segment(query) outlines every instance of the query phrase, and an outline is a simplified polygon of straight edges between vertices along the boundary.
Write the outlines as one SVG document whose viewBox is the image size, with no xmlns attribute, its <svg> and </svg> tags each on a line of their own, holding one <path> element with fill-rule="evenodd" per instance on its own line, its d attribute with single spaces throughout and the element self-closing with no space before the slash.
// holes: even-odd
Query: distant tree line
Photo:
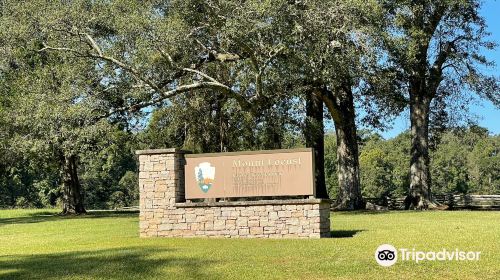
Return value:
<svg viewBox="0 0 500 280">
<path fill-rule="evenodd" d="M 154 112 L 152 120 L 144 130 L 138 133 L 127 133 L 117 129 L 110 134 L 106 148 L 89 154 L 80 159 L 78 171 L 83 190 L 85 204 L 88 209 L 110 209 L 138 205 L 138 189 L 136 160 L 134 150 L 140 148 L 165 147 L 178 147 L 195 151 L 209 152 L 218 150 L 212 137 L 220 137 L 211 127 L 193 120 L 189 126 L 181 126 L 182 122 L 174 122 L 173 118 L 186 119 L 174 106 L 166 110 L 162 109 Z M 477 126 L 449 129 L 441 133 L 430 154 L 433 183 L 433 194 L 500 194 L 500 135 L 490 135 L 486 129 Z M 35 153 L 19 153 L 0 163 L 0 208 L 53 207 L 62 206 L 63 193 L 61 188 L 60 173 L 56 162 Z M 362 129 L 358 143 L 360 147 L 361 189 L 364 198 L 404 197 L 407 193 L 410 182 L 410 175 L 407 169 L 411 136 L 409 132 L 404 132 L 391 139 L 383 139 L 379 134 Z M 248 144 L 241 136 L 235 135 L 223 141 L 236 149 L 268 149 L 273 135 L 268 133 L 271 128 L 257 127 L 240 123 L 239 133 L 255 133 L 255 143 Z M 331 133 L 325 136 L 325 166 L 326 182 L 329 196 L 334 197 L 338 194 L 336 151 L 336 139 Z M 278 148 L 305 147 L 304 137 L 296 131 L 287 129 L 280 132 L 280 139 L 284 140 Z M 191 137 L 200 137 L 207 140 L 190 142 Z M 215 120 L 209 120 L 206 124 L 211 124 Z M 184 108 L 186 113 L 192 109 Z M 187 136 L 188 129 L 191 136 Z"/>
<path fill-rule="evenodd" d="M 435 143 L 430 153 L 432 184 L 432 194 L 500 194 L 500 178 L 499 174 L 500 162 L 500 135 L 489 135 L 486 129 L 476 126 L 468 128 L 459 128 L 446 130 L 439 137 L 439 143 Z M 386 141 L 376 134 L 370 134 L 362 140 L 360 158 L 362 192 L 364 197 L 379 198 L 384 196 L 397 197 L 405 197 L 409 184 L 409 179 L 407 167 L 410 134 L 406 132 Z"/>
</svg>

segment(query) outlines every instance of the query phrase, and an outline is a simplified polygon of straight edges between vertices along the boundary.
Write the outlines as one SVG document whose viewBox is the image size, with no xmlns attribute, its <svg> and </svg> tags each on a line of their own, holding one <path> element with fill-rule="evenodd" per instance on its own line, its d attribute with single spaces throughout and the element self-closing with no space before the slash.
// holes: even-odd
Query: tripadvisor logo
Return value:
<svg viewBox="0 0 500 280">
<path fill-rule="evenodd" d="M 384 244 L 379 246 L 375 252 L 375 259 L 378 264 L 382 266 L 387 267 L 394 265 L 397 261 L 399 256 L 401 261 L 413 261 L 417 263 L 424 261 L 479 261 L 481 252 L 468 251 L 467 252 L 456 249 L 451 251 L 444 249 L 436 252 L 432 251 L 425 252 L 415 250 L 415 248 L 411 249 L 401 248 L 398 250 L 393 246 L 388 244 Z"/>
<path fill-rule="evenodd" d="M 395 247 L 391 245 L 387 244 L 384 244 L 379 246 L 375 252 L 375 258 L 378 264 L 386 267 L 391 266 L 395 264 L 397 260 L 397 251 Z"/>
</svg>

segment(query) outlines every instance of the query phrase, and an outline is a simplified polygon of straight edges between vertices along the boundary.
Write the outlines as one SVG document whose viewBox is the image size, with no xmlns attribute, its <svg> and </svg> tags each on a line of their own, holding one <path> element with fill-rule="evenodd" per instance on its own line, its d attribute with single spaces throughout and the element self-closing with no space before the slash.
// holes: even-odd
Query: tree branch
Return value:
<svg viewBox="0 0 500 280">
<path fill-rule="evenodd" d="M 446 5 L 442 4 L 437 6 L 434 12 L 430 17 L 429 22 L 425 27 L 426 32 L 427 36 L 432 37 L 440 22 L 446 11 Z"/>
<path fill-rule="evenodd" d="M 99 56 L 103 56 L 103 52 L 102 51 L 93 38 L 87 33 L 80 33 L 85 36 L 89 43 L 92 48 L 97 52 Z"/>
<path fill-rule="evenodd" d="M 38 52 L 51 51 L 63 51 L 70 52 L 83 56 L 85 56 L 86 55 L 76 50 L 70 48 L 62 47 L 52 47 L 48 46 L 44 43 L 41 44 L 43 44 L 43 48 L 38 50 Z"/>
<path fill-rule="evenodd" d="M 434 95 L 442 79 L 442 75 L 444 67 L 443 66 L 451 54 L 454 53 L 454 41 L 445 43 L 444 48 L 441 48 L 437 56 L 435 61 L 429 70 L 429 86 L 433 89 L 428 92 L 428 94 Z"/>
<path fill-rule="evenodd" d="M 193 90 L 197 89 L 208 88 L 219 89 L 224 91 L 237 100 L 237 101 L 243 108 L 252 111 L 252 105 L 245 99 L 242 96 L 235 92 L 227 86 L 220 83 L 210 81 L 212 82 L 200 82 L 187 85 L 179 86 L 174 89 L 167 91 L 161 92 L 161 95 L 155 98 L 148 101 L 141 102 L 128 106 L 121 107 L 110 111 L 107 114 L 99 116 L 98 119 L 105 118 L 118 113 L 127 112 L 135 112 L 146 107 L 158 104 L 163 101 L 174 97 L 182 93 Z"/>
<path fill-rule="evenodd" d="M 88 52 L 90 51 L 83 52 L 75 49 L 63 47 L 51 47 L 44 44 L 42 49 L 38 52 L 47 51 L 64 51 L 74 53 L 78 55 L 107 61 L 132 74 L 137 79 L 145 83 L 161 96 L 151 100 L 120 108 L 113 110 L 97 118 L 108 117 L 119 112 L 130 111 L 132 112 L 161 102 L 166 99 L 172 98 L 181 93 L 192 90 L 203 88 L 212 88 L 222 90 L 231 97 L 234 98 L 243 109 L 255 114 L 257 111 L 250 101 L 241 95 L 234 91 L 229 87 L 219 82 L 212 77 L 198 70 L 197 70 L 207 59 L 201 60 L 192 68 L 181 68 L 177 67 L 171 56 L 167 53 L 158 48 L 161 55 L 169 61 L 173 67 L 178 69 L 173 79 L 157 84 L 143 75 L 134 67 L 113 57 L 105 55 L 92 37 L 87 33 L 78 33 L 84 35 L 89 45 L 96 53 Z M 194 73 L 210 81 L 208 82 L 205 81 L 176 87 L 175 89 L 164 91 L 163 88 L 171 82 L 182 77 L 184 73 Z M 217 61 L 231 61 L 240 59 L 240 55 L 230 54 L 219 54 L 216 51 L 212 58 Z"/>
</svg>

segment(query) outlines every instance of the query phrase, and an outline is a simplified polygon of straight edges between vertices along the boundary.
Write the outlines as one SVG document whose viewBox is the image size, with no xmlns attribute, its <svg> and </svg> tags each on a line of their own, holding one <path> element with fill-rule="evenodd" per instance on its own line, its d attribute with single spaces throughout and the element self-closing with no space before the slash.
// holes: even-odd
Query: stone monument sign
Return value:
<svg viewBox="0 0 500 280">
<path fill-rule="evenodd" d="M 140 237 L 219 237 L 242 238 L 313 238 L 328 237 L 330 233 L 330 204 L 328 200 L 314 198 L 313 167 L 312 149 L 265 151 L 192 155 L 188 152 L 176 149 L 137 150 L 139 161 L 140 219 Z"/>
</svg>

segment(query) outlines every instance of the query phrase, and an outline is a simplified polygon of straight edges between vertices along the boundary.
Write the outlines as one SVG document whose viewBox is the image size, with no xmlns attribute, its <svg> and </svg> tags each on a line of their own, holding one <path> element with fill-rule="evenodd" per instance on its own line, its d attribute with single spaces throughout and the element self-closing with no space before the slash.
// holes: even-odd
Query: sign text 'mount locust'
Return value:
<svg viewBox="0 0 500 280">
<path fill-rule="evenodd" d="M 238 197 L 293 196 L 314 196 L 314 162 L 312 149 L 293 149 L 289 150 L 255 151 L 226 153 L 186 155 L 185 178 L 185 191 L 186 199 L 211 198 Z"/>
</svg>

